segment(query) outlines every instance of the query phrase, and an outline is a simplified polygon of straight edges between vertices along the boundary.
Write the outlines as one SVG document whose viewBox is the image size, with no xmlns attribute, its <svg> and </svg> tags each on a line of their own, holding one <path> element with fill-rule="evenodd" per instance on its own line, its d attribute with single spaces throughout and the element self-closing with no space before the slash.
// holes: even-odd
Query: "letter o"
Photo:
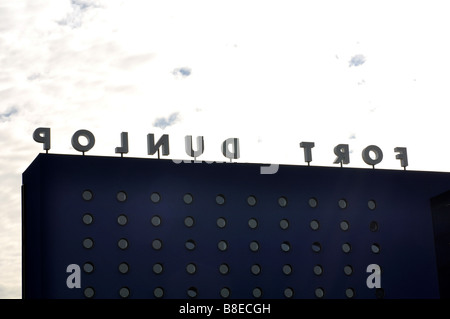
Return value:
<svg viewBox="0 0 450 319">
<path fill-rule="evenodd" d="M 95 138 L 93 134 L 90 131 L 86 130 L 79 130 L 73 134 L 71 141 L 73 147 L 78 151 L 83 153 L 88 151 L 94 146 L 95 142 Z M 87 145 L 81 145 L 79 142 L 79 138 L 80 136 L 84 136 L 88 141 Z"/>
<path fill-rule="evenodd" d="M 378 146 L 374 145 L 368 145 L 362 152 L 362 157 L 365 163 L 369 165 L 373 165 L 373 166 L 381 162 L 383 158 L 383 154 L 381 149 Z M 370 153 L 371 151 L 375 153 L 376 156 L 374 160 L 370 157 Z"/>
</svg>

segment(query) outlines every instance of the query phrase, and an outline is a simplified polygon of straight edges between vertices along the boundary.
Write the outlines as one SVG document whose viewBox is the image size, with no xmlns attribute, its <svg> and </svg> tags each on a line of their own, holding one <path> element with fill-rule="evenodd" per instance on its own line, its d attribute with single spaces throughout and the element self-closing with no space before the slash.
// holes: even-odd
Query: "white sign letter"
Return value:
<svg viewBox="0 0 450 319">
<path fill-rule="evenodd" d="M 374 288 L 381 288 L 381 270 L 379 265 L 375 264 L 371 264 L 367 266 L 366 272 L 371 273 L 368 277 L 366 281 L 366 283 L 367 287 L 371 289 Z"/>
<path fill-rule="evenodd" d="M 75 264 L 70 264 L 69 266 L 68 264 L 66 271 L 67 273 L 71 273 L 67 278 L 66 283 L 67 287 L 71 289 L 76 288 L 81 288 L 81 282 L 80 269 L 79 265 Z"/>
<path fill-rule="evenodd" d="M 192 136 L 188 135 L 189 136 L 185 136 L 185 150 L 187 154 L 188 155 L 195 158 L 203 154 L 204 150 L 204 141 L 203 136 L 198 136 L 197 139 L 197 150 L 195 151 L 193 150 L 192 143 Z"/>
<path fill-rule="evenodd" d="M 232 159 L 238 159 L 240 156 L 239 143 L 239 139 L 237 138 L 230 138 L 226 140 L 225 140 L 222 145 L 222 151 L 223 155 L 231 160 Z M 230 144 L 232 146 L 232 150 L 231 152 L 228 148 Z"/>
</svg>

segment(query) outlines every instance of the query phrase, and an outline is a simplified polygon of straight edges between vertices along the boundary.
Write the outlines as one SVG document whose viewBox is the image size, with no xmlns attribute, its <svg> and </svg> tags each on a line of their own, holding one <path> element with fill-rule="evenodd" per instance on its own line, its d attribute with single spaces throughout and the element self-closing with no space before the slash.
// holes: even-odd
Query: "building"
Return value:
<svg viewBox="0 0 450 319">
<path fill-rule="evenodd" d="M 282 165 L 275 174 L 260 174 L 261 164 L 239 163 L 178 163 L 164 159 L 39 154 L 23 174 L 23 298 L 164 298 L 231 299 L 266 298 L 273 299 L 296 298 L 305 299 L 326 298 L 335 299 L 358 298 L 447 298 L 450 294 L 450 174 L 437 172 Z"/>
</svg>

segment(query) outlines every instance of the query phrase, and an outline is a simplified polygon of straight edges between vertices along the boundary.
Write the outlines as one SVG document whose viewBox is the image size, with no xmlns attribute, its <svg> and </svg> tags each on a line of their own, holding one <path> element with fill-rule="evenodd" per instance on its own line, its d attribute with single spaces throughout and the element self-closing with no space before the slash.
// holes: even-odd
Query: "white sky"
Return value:
<svg viewBox="0 0 450 319">
<path fill-rule="evenodd" d="M 79 129 L 88 129 L 96 136 L 96 145 L 87 155 L 118 156 L 113 152 L 120 142 L 120 132 L 129 131 L 130 157 L 146 157 L 146 134 L 170 134 L 171 158 L 189 158 L 184 152 L 184 135 L 205 136 L 205 152 L 198 160 L 225 160 L 220 151 L 221 142 L 230 137 L 240 137 L 242 162 L 295 164 L 304 165 L 301 141 L 315 142 L 312 165 L 335 166 L 333 146 L 346 142 L 352 151 L 348 167 L 369 167 L 362 161 L 361 150 L 368 145 L 375 144 L 383 150 L 384 158 L 377 168 L 401 169 L 399 161 L 395 159 L 394 147 L 408 147 L 409 170 L 450 171 L 450 146 L 446 144 L 450 85 L 450 3 L 446 1 L 363 1 L 292 1 L 274 0 L 242 1 L 56 0 L 0 0 L 0 218 L 0 298 L 21 298 L 21 213 L 20 190 L 22 173 L 42 149 L 42 145 L 33 141 L 32 134 L 37 127 L 51 127 L 52 146 L 50 153 L 77 154 L 70 142 L 72 134 Z M 157 119 L 168 119 L 172 116 L 175 121 L 165 128 L 156 127 Z M 359 57 L 360 64 L 351 65 L 352 57 Z"/>
</svg>

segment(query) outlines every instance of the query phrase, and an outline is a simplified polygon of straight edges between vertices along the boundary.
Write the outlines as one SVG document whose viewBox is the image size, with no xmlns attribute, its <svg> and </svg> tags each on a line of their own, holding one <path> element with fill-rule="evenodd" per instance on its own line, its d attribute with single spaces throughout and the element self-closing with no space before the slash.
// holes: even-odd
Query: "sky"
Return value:
<svg viewBox="0 0 450 319">
<path fill-rule="evenodd" d="M 450 145 L 446 143 L 450 97 L 450 25 L 448 1 L 324 0 L 307 1 L 269 0 L 186 1 L 168 0 L 0 0 L 0 264 L 0 298 L 21 298 L 21 192 L 22 174 L 44 147 L 32 139 L 35 128 L 51 127 L 51 153 L 82 155 L 71 146 L 71 137 L 77 130 L 86 129 L 95 134 L 95 145 L 86 155 L 117 156 L 114 149 L 120 145 L 120 132 L 129 132 L 129 157 L 155 157 L 147 154 L 147 134 L 170 134 L 170 154 L 165 159 L 188 159 L 184 146 L 185 135 L 204 136 L 205 152 L 196 160 L 221 161 L 228 160 L 221 153 L 221 143 L 228 138 L 240 138 L 240 162 L 305 165 L 300 142 L 314 142 L 311 165 L 338 167 L 333 149 L 337 144 L 349 144 L 350 162 L 346 167 L 373 169 L 362 161 L 361 151 L 368 145 L 377 145 L 383 152 L 383 160 L 375 169 L 402 169 L 394 151 L 394 147 L 407 147 L 409 170 L 450 172 Z"/>
</svg>

